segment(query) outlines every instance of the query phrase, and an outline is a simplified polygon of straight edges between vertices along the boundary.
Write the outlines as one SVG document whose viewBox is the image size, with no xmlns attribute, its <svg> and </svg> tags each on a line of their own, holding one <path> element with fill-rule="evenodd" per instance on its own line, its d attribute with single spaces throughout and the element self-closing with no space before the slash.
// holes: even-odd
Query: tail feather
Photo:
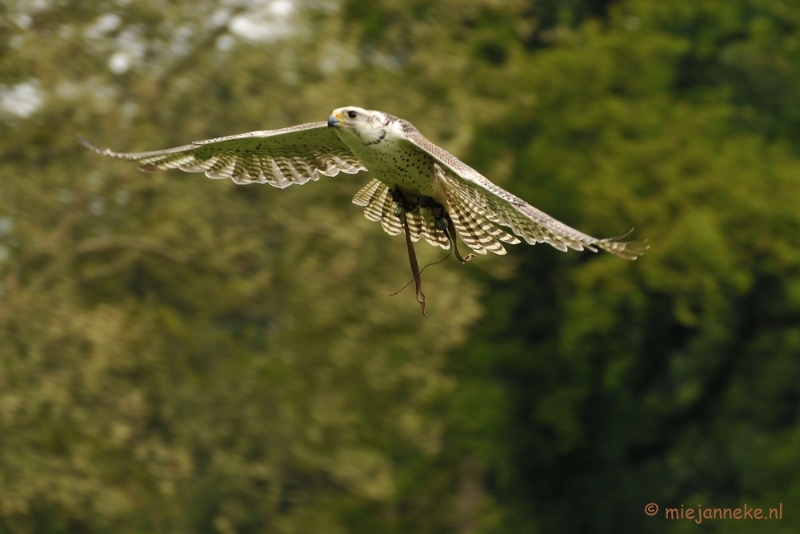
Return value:
<svg viewBox="0 0 800 534">
<path fill-rule="evenodd" d="M 424 237 L 429 244 L 445 249 L 448 249 L 450 245 L 447 236 L 445 232 L 435 227 L 435 222 L 433 216 L 424 217 L 422 216 L 424 224 L 422 229 Z"/>
<path fill-rule="evenodd" d="M 373 195 L 365 209 L 364 214 L 367 219 L 374 221 L 380 221 L 384 215 L 384 208 L 387 201 L 391 202 L 391 198 L 389 194 L 389 188 L 385 184 L 381 183 Z"/>
<path fill-rule="evenodd" d="M 472 204 L 467 197 L 455 194 L 449 197 L 449 214 L 462 241 L 476 253 L 483 254 L 490 252 L 500 255 L 507 254 L 502 243 L 516 244 L 521 241 L 491 222 L 496 219 L 491 212 Z M 365 207 L 364 214 L 367 219 L 381 223 L 383 230 L 390 235 L 397 235 L 404 232 L 404 226 L 391 193 L 391 188 L 379 180 L 373 179 L 360 190 L 353 198 L 353 203 Z M 446 233 L 436 227 L 434 218 L 424 210 L 405 213 L 408 220 L 408 228 L 411 240 L 416 242 L 423 238 L 432 245 L 448 250 L 450 243 Z M 611 241 L 597 245 L 616 250 L 621 244 Z M 542 241 L 548 241 L 549 236 L 540 231 Z M 528 229 L 523 235 L 530 232 L 534 229 Z"/>
<path fill-rule="evenodd" d="M 352 201 L 355 204 L 361 206 L 368 206 L 375 196 L 381 185 L 385 185 L 380 181 L 376 179 L 373 179 L 362 188 L 362 189 L 357 192 Z"/>
<path fill-rule="evenodd" d="M 409 233 L 410 231 L 412 242 L 418 242 L 423 235 L 423 230 L 425 227 L 422 215 L 418 212 L 413 212 L 407 214 L 409 221 Z"/>
</svg>

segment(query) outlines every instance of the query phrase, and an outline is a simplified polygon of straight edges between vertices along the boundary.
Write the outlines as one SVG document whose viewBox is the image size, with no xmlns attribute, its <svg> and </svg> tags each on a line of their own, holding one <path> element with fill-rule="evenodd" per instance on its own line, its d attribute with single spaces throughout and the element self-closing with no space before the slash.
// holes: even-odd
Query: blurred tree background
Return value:
<svg viewBox="0 0 800 534">
<path fill-rule="evenodd" d="M 155 0 L 6 0 L 0 11 L 0 533 L 346 533 L 653 533 L 765 531 L 751 521 L 665 520 L 664 507 L 773 507 L 783 502 L 784 517 L 768 523 L 770 533 L 800 531 L 800 354 L 800 4 L 793 0 L 312 0 L 163 2 Z M 396 113 L 504 187 L 565 222 L 596 236 L 617 235 L 636 225 L 635 238 L 648 238 L 653 248 L 637 262 L 540 246 L 510 246 L 508 257 L 479 257 L 464 268 L 452 260 L 426 271 L 429 318 L 421 317 L 411 290 L 389 297 L 410 278 L 404 244 L 365 219 L 350 199 L 369 176 L 337 176 L 300 188 L 242 187 L 175 172 L 147 175 L 79 147 L 75 134 L 124 152 L 163 148 L 211 137 L 325 119 L 332 108 L 350 104 Z M 423 262 L 441 258 L 441 251 L 418 246 Z M 644 515 L 648 502 L 658 503 L 663 513 Z"/>
</svg>

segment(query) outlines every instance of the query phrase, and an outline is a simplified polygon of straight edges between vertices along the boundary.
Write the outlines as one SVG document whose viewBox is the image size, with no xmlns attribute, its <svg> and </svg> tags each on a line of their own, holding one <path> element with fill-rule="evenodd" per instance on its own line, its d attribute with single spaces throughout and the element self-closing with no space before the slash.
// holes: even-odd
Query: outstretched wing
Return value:
<svg viewBox="0 0 800 534">
<path fill-rule="evenodd" d="M 231 178 L 236 184 L 265 183 L 281 188 L 294 184 L 303 184 L 310 180 L 319 180 L 319 173 L 334 177 L 338 172 L 355 173 L 366 169 L 351 151 L 324 122 L 316 122 L 270 131 L 258 131 L 195 142 L 189 145 L 157 151 L 136 153 L 122 153 L 100 149 L 81 139 L 82 144 L 99 154 L 137 162 L 141 171 L 152 171 L 178 169 L 188 172 L 203 172 L 210 178 L 218 179 Z"/>
<path fill-rule="evenodd" d="M 496 185 L 448 152 L 425 138 L 414 127 L 405 130 L 408 141 L 434 158 L 443 168 L 443 177 L 447 186 L 449 199 L 460 204 L 459 209 L 472 211 L 483 216 L 490 221 L 507 227 L 530 244 L 545 242 L 560 250 L 565 251 L 569 248 L 576 250 L 589 250 L 595 252 L 600 248 L 625 259 L 634 260 L 650 247 L 642 242 L 626 242 L 619 240 L 628 234 L 612 238 L 599 239 L 583 233 L 557 220 Z"/>
</svg>

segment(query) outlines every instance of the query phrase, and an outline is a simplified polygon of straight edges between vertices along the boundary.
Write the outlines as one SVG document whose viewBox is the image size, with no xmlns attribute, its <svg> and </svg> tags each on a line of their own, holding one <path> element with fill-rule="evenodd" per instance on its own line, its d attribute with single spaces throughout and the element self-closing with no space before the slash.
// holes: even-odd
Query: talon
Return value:
<svg viewBox="0 0 800 534">
<path fill-rule="evenodd" d="M 396 187 L 390 189 L 390 194 L 394 202 L 401 203 L 403 200 L 403 196 L 401 191 Z"/>
</svg>

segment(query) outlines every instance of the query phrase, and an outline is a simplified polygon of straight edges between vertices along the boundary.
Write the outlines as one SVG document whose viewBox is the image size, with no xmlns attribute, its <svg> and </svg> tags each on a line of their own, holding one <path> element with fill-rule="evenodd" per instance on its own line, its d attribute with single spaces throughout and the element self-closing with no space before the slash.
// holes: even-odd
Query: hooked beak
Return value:
<svg viewBox="0 0 800 534">
<path fill-rule="evenodd" d="M 332 115 L 330 115 L 328 119 L 327 124 L 329 128 L 337 127 L 340 123 L 340 121 L 336 116 Z"/>
</svg>

